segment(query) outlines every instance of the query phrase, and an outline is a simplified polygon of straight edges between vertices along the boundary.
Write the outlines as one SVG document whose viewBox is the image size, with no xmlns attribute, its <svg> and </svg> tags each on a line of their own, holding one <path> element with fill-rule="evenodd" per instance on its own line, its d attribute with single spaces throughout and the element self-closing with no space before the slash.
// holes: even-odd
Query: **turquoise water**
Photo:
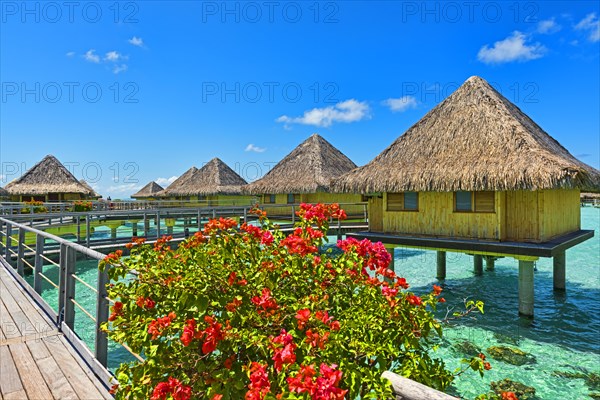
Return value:
<svg viewBox="0 0 600 400">
<path fill-rule="evenodd" d="M 445 305 L 461 307 L 464 298 L 484 300 L 486 313 L 475 320 L 465 319 L 456 322 L 454 326 L 445 330 L 445 342 L 434 355 L 444 359 L 451 370 L 461 366 L 460 360 L 465 356 L 452 345 L 466 341 L 472 342 L 486 354 L 488 346 L 499 345 L 517 347 L 535 356 L 537 363 L 515 366 L 488 357 L 493 369 L 482 378 L 476 373 L 466 373 L 457 378 L 453 390 L 463 398 L 471 398 L 488 391 L 490 382 L 508 378 L 536 388 L 537 399 L 589 399 L 590 389 L 582 379 L 567 379 L 556 376 L 555 371 L 600 373 L 600 209 L 589 207 L 581 209 L 582 229 L 595 229 L 595 237 L 567 251 L 567 290 L 563 293 L 553 292 L 552 259 L 541 259 L 536 262 L 535 283 L 535 319 L 519 318 L 518 313 L 518 297 L 517 286 L 518 268 L 517 261 L 511 258 L 497 259 L 495 271 L 484 271 L 483 276 L 473 276 L 472 257 L 457 253 L 447 253 L 447 278 L 444 283 Z M 429 291 L 433 283 L 439 283 L 435 278 L 436 252 L 397 247 L 395 254 L 395 269 L 398 274 L 405 277 L 416 294 Z M 75 331 L 93 348 L 94 324 L 84 313 L 76 309 Z M 92 286 L 97 284 L 96 260 L 78 260 L 77 275 Z M 76 288 L 76 300 L 95 316 L 96 294 L 78 282 Z M 114 369 L 122 362 L 134 359 L 126 350 L 111 342 L 108 367 Z M 57 290 L 45 282 L 42 296 L 56 308 Z M 43 272 L 57 283 L 56 267 L 47 266 Z M 129 226 L 119 229 L 119 234 L 127 234 Z M 445 314 L 446 308 L 440 307 L 440 318 Z"/>
</svg>

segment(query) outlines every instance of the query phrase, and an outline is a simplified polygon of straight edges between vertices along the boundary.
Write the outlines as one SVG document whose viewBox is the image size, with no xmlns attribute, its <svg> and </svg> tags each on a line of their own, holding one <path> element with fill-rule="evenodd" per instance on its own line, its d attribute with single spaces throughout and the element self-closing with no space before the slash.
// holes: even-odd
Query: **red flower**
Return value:
<svg viewBox="0 0 600 400">
<path fill-rule="evenodd" d="M 167 382 L 159 382 L 155 387 L 152 395 L 151 400 L 163 400 L 167 398 L 171 391 L 171 388 Z"/>
<path fill-rule="evenodd" d="M 155 320 L 150 323 L 148 327 L 148 333 L 152 335 L 152 340 L 154 340 L 163 333 L 164 329 L 167 328 L 176 317 L 175 313 L 171 312 L 166 316 Z"/>
<path fill-rule="evenodd" d="M 267 230 L 263 232 L 261 239 L 261 244 L 268 246 L 272 244 L 274 240 L 274 238 L 271 232 Z"/>
<path fill-rule="evenodd" d="M 222 330 L 222 324 L 218 323 L 214 317 L 209 316 L 205 316 L 204 319 L 209 325 L 203 332 L 206 336 L 205 340 L 202 346 L 202 350 L 204 354 L 212 353 L 216 348 L 219 342 L 225 338 L 225 334 Z"/>
<path fill-rule="evenodd" d="M 296 346 L 293 342 L 293 337 L 289 334 L 282 328 L 280 335 L 272 339 L 273 343 L 280 346 L 274 347 L 274 356 L 271 358 L 274 362 L 275 369 L 280 372 L 284 364 L 291 364 L 295 363 L 296 359 L 295 350 Z"/>
<path fill-rule="evenodd" d="M 122 316 L 123 314 L 123 303 L 119 301 L 116 301 L 112 308 L 112 312 L 108 319 L 108 321 L 114 321 L 114 318 L 115 320 L 117 316 Z"/>
<path fill-rule="evenodd" d="M 435 296 L 439 296 L 443 289 L 439 286 L 437 285 L 433 285 L 433 292 Z"/>
<path fill-rule="evenodd" d="M 250 383 L 248 386 L 249 390 L 245 396 L 246 400 L 262 400 L 270 390 L 270 383 L 266 369 L 266 365 L 263 365 L 256 362 L 252 362 L 250 369 Z"/>
<path fill-rule="evenodd" d="M 161 382 L 157 384 L 153 391 L 152 395 L 151 400 L 165 400 L 170 394 L 174 400 L 188 400 L 191 398 L 192 390 L 190 386 L 184 385 L 176 378 L 169 377 L 167 382 Z"/>
<path fill-rule="evenodd" d="M 518 400 L 517 396 L 512 392 L 502 392 L 501 395 L 501 399 L 504 400 Z"/>
<path fill-rule="evenodd" d="M 296 315 L 295 317 L 298 321 L 298 328 L 303 330 L 310 317 L 311 313 L 309 309 L 301 309 L 303 310 L 298 310 Z"/>
<path fill-rule="evenodd" d="M 271 291 L 267 288 L 263 288 L 261 297 L 256 296 L 251 299 L 252 303 L 256 305 L 259 313 L 266 312 L 270 310 L 274 310 L 278 308 L 276 301 L 271 297 Z"/>
<path fill-rule="evenodd" d="M 186 321 L 186 325 L 180 339 L 184 345 L 185 346 L 187 347 L 191 342 L 196 334 L 196 322 L 194 319 L 190 319 Z"/>
<path fill-rule="evenodd" d="M 311 399 L 318 400 L 343 400 L 348 390 L 343 390 L 338 387 L 342 376 L 342 372 L 336 369 L 336 365 L 327 366 L 326 364 L 322 363 L 319 369 L 320 376 L 315 379 L 316 373 L 313 366 L 302 366 L 296 376 L 287 378 L 288 387 L 291 392 L 302 393 L 308 393 Z"/>
<path fill-rule="evenodd" d="M 156 303 L 150 298 L 145 298 L 142 296 L 141 296 L 137 298 L 136 303 L 139 306 L 137 307 L 143 308 L 150 309 L 154 308 Z"/>
<path fill-rule="evenodd" d="M 387 286 L 383 286 L 382 289 L 382 294 L 387 297 L 393 297 L 397 295 L 398 291 L 398 289 L 393 289 Z"/>
<path fill-rule="evenodd" d="M 231 302 L 227 304 L 225 308 L 230 312 L 235 312 L 237 309 L 242 303 L 242 301 L 236 298 L 234 298 Z"/>
<path fill-rule="evenodd" d="M 407 297 L 407 301 L 412 305 L 414 306 L 418 306 L 422 305 L 422 301 L 421 298 L 412 294 Z"/>
<path fill-rule="evenodd" d="M 484 362 L 484 369 L 486 370 L 490 370 L 492 368 L 490 363 L 488 362 Z"/>
<path fill-rule="evenodd" d="M 223 395 L 221 394 L 215 394 L 212 398 L 211 400 L 221 400 L 223 397 Z"/>
<path fill-rule="evenodd" d="M 485 360 L 486 358 L 486 357 L 483 353 L 479 353 L 478 356 L 481 360 Z"/>
<path fill-rule="evenodd" d="M 103 260 L 105 262 L 111 264 L 119 262 L 120 259 L 122 255 L 122 250 L 117 250 L 113 253 L 111 253 L 106 256 Z"/>
</svg>

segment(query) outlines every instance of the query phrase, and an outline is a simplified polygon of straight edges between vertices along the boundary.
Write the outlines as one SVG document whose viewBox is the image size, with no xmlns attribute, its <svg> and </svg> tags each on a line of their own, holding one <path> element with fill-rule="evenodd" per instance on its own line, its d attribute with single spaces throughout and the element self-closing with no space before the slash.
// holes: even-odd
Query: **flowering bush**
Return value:
<svg viewBox="0 0 600 400">
<path fill-rule="evenodd" d="M 391 398 L 391 386 L 380 377 L 383 371 L 390 370 L 443 391 L 454 379 L 441 360 L 431 358 L 429 351 L 442 331 L 432 312 L 442 300 L 440 287 L 421 297 L 407 291 L 408 283 L 389 269 L 390 255 L 382 244 L 349 238 L 337 242 L 340 252 L 321 251 L 330 219 L 345 218 L 345 213 L 336 205 L 313 205 L 301 204 L 295 229 L 287 236 L 269 222 L 264 212 L 255 209 L 260 225 L 243 224 L 238 228 L 235 221 L 221 218 L 209 221 L 202 230 L 173 250 L 166 236 L 151 246 L 144 244 L 144 239 L 136 239 L 128 245 L 132 256 L 123 259 L 120 253 L 112 253 L 103 261 L 114 284 L 109 286 L 109 296 L 115 300 L 106 329 L 113 340 L 127 345 L 145 358 L 145 362 L 121 365 L 115 374 L 119 384 L 114 387 L 116 398 L 149 398 L 153 400 L 203 398 L 215 400 L 236 399 L 324 399 Z M 466 367 L 483 372 L 484 359 L 475 356 Z M 137 279 L 122 279 L 133 273 Z"/>
<path fill-rule="evenodd" d="M 85 212 L 90 211 L 94 208 L 91 201 L 86 201 L 80 200 L 82 201 L 74 201 L 74 202 L 72 206 L 72 210 L 75 212 Z"/>
<path fill-rule="evenodd" d="M 33 213 L 47 213 L 48 209 L 45 207 L 43 201 L 38 201 L 32 200 L 30 201 L 26 201 L 23 203 L 27 205 L 27 206 L 21 209 L 21 213 L 25 214 L 27 213 L 31 213 L 31 209 L 33 208 Z"/>
</svg>

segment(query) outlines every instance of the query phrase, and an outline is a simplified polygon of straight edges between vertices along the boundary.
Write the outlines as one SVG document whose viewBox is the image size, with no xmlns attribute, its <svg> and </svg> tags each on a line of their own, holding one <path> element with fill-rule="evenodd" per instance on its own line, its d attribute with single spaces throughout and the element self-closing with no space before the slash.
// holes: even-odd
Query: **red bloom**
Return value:
<svg viewBox="0 0 600 400">
<path fill-rule="evenodd" d="M 484 369 L 486 370 L 490 370 L 492 368 L 490 363 L 488 362 L 484 362 Z"/>
<path fill-rule="evenodd" d="M 137 307 L 143 308 L 150 309 L 154 308 L 156 303 L 150 298 L 145 298 L 142 296 L 141 296 L 137 298 L 136 303 L 139 306 Z"/>
<path fill-rule="evenodd" d="M 412 305 L 414 306 L 418 306 L 422 305 L 422 301 L 421 298 L 412 294 L 407 297 L 407 301 Z"/>
<path fill-rule="evenodd" d="M 504 400 L 518 400 L 517 396 L 512 392 L 502 392 L 501 395 L 501 399 Z"/>
<path fill-rule="evenodd" d="M 246 400 L 262 400 L 270 390 L 270 383 L 266 369 L 266 365 L 263 365 L 256 362 L 252 362 L 250 369 L 250 383 L 248 386 L 249 390 L 245 396 Z"/>
<path fill-rule="evenodd" d="M 336 369 L 336 365 L 327 366 L 326 364 L 322 363 L 319 369 L 320 376 L 315 379 L 316 373 L 313 366 L 301 366 L 300 371 L 293 377 L 287 378 L 288 387 L 291 392 L 302 393 L 308 393 L 313 400 L 343 400 L 347 390 L 343 390 L 338 387 L 342 376 L 342 372 Z"/>
<path fill-rule="evenodd" d="M 215 394 L 212 398 L 211 400 L 221 400 L 223 397 L 223 395 L 221 394 Z"/>
<path fill-rule="evenodd" d="M 437 285 L 433 285 L 433 292 L 435 296 L 439 296 L 443 289 L 439 286 Z"/>
<path fill-rule="evenodd" d="M 171 312 L 166 316 L 155 320 L 150 323 L 148 327 L 148 333 L 152 335 L 152 340 L 154 340 L 163 333 L 164 329 L 167 328 L 176 317 L 175 313 Z"/>
<path fill-rule="evenodd" d="M 242 303 L 242 301 L 236 298 L 234 298 L 231 302 L 226 305 L 225 308 L 230 312 L 235 312 L 237 309 Z"/>
<path fill-rule="evenodd" d="M 298 321 L 298 328 L 303 330 L 310 317 L 311 313 L 309 309 L 301 309 L 303 310 L 298 310 L 296 315 L 295 317 Z"/>
<path fill-rule="evenodd" d="M 268 246 L 272 244 L 274 240 L 274 238 L 271 232 L 267 230 L 263 232 L 261 239 L 261 244 Z"/>
<path fill-rule="evenodd" d="M 171 391 L 171 388 L 167 382 L 159 382 L 155 387 L 152 395 L 151 400 L 163 400 L 167 398 Z"/>
<path fill-rule="evenodd" d="M 189 400 L 192 394 L 192 390 L 190 386 L 184 385 L 177 379 L 172 377 L 169 377 L 167 382 L 161 382 L 157 384 L 153 391 L 152 395 L 151 400 L 165 400 L 170 394 L 174 400 Z"/>
<path fill-rule="evenodd" d="M 266 312 L 268 313 L 269 310 L 274 310 L 278 308 L 278 306 L 275 300 L 271 295 L 271 291 L 267 288 L 263 288 L 261 297 L 255 296 L 251 299 L 252 303 L 256 305 L 259 313 Z"/>
<path fill-rule="evenodd" d="M 400 287 L 404 289 L 408 289 L 409 287 L 409 286 L 406 281 L 406 279 L 401 277 L 397 277 L 396 280 L 395 287 Z"/>
<path fill-rule="evenodd" d="M 204 319 L 209 325 L 203 332 L 206 336 L 205 340 L 202 346 L 202 350 L 204 354 L 212 353 L 216 348 L 219 342 L 225 338 L 225 334 L 222 330 L 222 324 L 218 323 L 214 317 L 209 316 L 205 316 Z"/>
<path fill-rule="evenodd" d="M 122 250 L 117 250 L 113 253 L 111 253 L 106 256 L 103 260 L 103 261 L 107 263 L 112 264 L 119 262 L 120 259 L 122 255 Z"/>
<path fill-rule="evenodd" d="M 387 286 L 383 286 L 382 289 L 382 294 L 387 297 L 393 297 L 397 295 L 398 291 L 398 289 L 393 289 Z"/>
<path fill-rule="evenodd" d="M 116 301 L 112 308 L 112 312 L 108 319 L 108 321 L 114 321 L 114 319 L 118 316 L 122 316 L 123 314 L 123 303 L 119 301 Z"/>
<path fill-rule="evenodd" d="M 182 342 L 186 347 L 190 344 L 194 337 L 196 333 L 196 322 L 194 319 L 190 319 L 186 321 L 186 325 L 180 339 Z"/>
<path fill-rule="evenodd" d="M 280 335 L 272 339 L 273 343 L 280 346 L 274 347 L 274 356 L 271 358 L 274 362 L 275 369 L 280 372 L 284 364 L 291 364 L 295 363 L 296 359 L 295 350 L 296 346 L 293 342 L 293 337 L 289 334 L 282 328 Z"/>
</svg>

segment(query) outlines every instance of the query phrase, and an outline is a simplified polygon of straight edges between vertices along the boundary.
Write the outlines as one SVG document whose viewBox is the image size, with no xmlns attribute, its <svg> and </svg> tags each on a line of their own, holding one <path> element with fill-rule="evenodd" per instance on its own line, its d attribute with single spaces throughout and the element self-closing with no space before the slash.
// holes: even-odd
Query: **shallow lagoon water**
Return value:
<svg viewBox="0 0 600 400">
<path fill-rule="evenodd" d="M 451 371 L 461 366 L 460 360 L 466 356 L 451 345 L 467 341 L 473 343 L 485 353 L 487 348 L 494 345 L 515 346 L 535 356 L 537 363 L 520 366 L 514 366 L 488 357 L 493 369 L 482 378 L 474 372 L 467 372 L 456 379 L 452 391 L 464 398 L 471 398 L 489 391 L 490 382 L 508 378 L 536 388 L 537 399 L 589 399 L 592 392 L 583 379 L 569 379 L 556 376 L 555 371 L 583 372 L 600 374 L 600 208 L 581 208 L 582 229 L 595 229 L 595 237 L 567 251 L 567 291 L 562 293 L 553 291 L 552 272 L 552 259 L 541 259 L 536 262 L 535 283 L 535 316 L 533 320 L 518 316 L 518 295 L 517 288 L 518 268 L 517 261 L 511 258 L 497 259 L 495 271 L 485 271 L 482 276 L 473 276 L 472 257 L 457 253 L 447 253 L 447 278 L 444 283 L 443 297 L 447 300 L 438 311 L 440 318 L 445 315 L 447 305 L 461 309 L 464 298 L 484 300 L 486 314 L 478 316 L 476 320 L 462 319 L 444 330 L 444 343 L 433 355 L 443 358 Z M 434 283 L 440 284 L 435 278 L 436 252 L 398 247 L 395 252 L 395 269 L 398 274 L 406 278 L 415 293 L 427 293 Z M 76 308 L 76 331 L 89 345 L 93 346 L 94 323 L 83 313 Z M 85 281 L 95 287 L 97 276 L 97 262 L 82 260 L 77 262 L 77 274 Z M 76 299 L 95 316 L 95 293 L 82 284 L 76 283 Z M 134 359 L 121 347 L 111 342 L 109 356 L 109 366 L 113 370 L 122 362 Z M 42 296 L 56 308 L 57 292 L 46 282 Z M 44 272 L 57 282 L 57 272 L 54 267 L 46 267 Z M 99 231 L 99 235 L 107 235 L 111 233 Z M 119 234 L 131 234 L 120 229 Z"/>
</svg>

